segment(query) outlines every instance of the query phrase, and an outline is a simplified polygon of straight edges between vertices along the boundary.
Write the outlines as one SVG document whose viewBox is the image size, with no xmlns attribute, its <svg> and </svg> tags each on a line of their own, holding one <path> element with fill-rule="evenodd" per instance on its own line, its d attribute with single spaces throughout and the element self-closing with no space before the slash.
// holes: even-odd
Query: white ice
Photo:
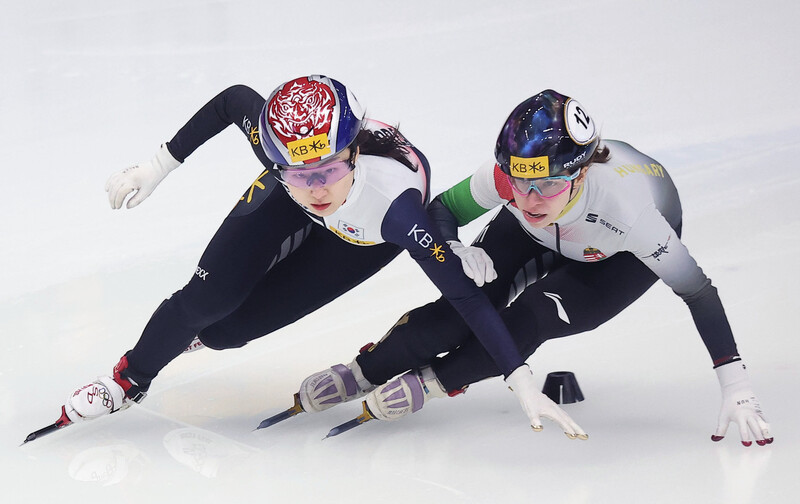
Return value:
<svg viewBox="0 0 800 504">
<path fill-rule="evenodd" d="M 798 191 L 800 148 L 800 38 L 795 30 L 800 8 L 788 0 L 639 2 L 630 0 L 522 1 L 275 2 L 226 0 L 113 2 L 43 0 L 4 3 L 0 24 L 0 137 L 3 167 L 0 188 L 0 334 L 0 495 L 4 502 L 338 502 L 790 503 L 799 495 L 798 375 L 799 337 L 790 315 L 797 307 L 800 212 L 791 195 Z M 436 297 L 436 291 L 406 256 L 358 288 L 300 322 L 238 350 L 198 352 L 178 358 L 155 381 L 146 402 L 123 413 L 73 427 L 19 448 L 26 434 L 57 419 L 59 407 L 75 387 L 108 370 L 135 341 L 157 304 L 189 279 L 209 237 L 261 168 L 233 127 L 207 143 L 135 210 L 110 211 L 102 185 L 112 172 L 149 157 L 206 101 L 230 84 L 245 83 L 265 94 L 282 81 L 308 73 L 328 74 L 351 86 L 372 117 L 398 124 L 432 161 L 436 193 L 459 181 L 492 154 L 495 136 L 510 108 L 534 92 L 551 87 L 578 98 L 602 123 L 604 137 L 625 140 L 664 163 L 678 185 L 684 206 L 684 241 L 719 289 L 756 390 L 773 427 L 774 445 L 742 447 L 734 426 L 724 441 L 712 444 L 720 397 L 715 375 L 684 303 L 661 283 L 618 317 L 591 333 L 548 343 L 529 361 L 541 382 L 549 371 L 574 371 L 587 400 L 564 408 L 591 434 L 588 442 L 570 441 L 552 424 L 534 434 L 514 398 L 499 378 L 472 386 L 464 396 L 431 402 L 423 411 L 397 423 L 373 422 L 335 438 L 321 441 L 330 428 L 360 413 L 356 403 L 252 433 L 259 421 L 286 408 L 305 375 L 351 358 L 362 344 L 379 339 L 403 312 Z M 472 226 L 462 231 L 469 238 L 480 228 Z"/>
</svg>

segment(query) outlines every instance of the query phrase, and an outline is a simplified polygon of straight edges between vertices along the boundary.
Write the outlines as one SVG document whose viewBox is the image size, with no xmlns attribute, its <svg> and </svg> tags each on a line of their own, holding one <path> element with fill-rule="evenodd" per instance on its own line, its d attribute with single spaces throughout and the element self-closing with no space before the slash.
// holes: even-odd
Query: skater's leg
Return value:
<svg viewBox="0 0 800 504">
<path fill-rule="evenodd" d="M 549 273 L 547 277 L 527 288 L 501 315 L 515 340 L 521 354 L 527 359 L 545 341 L 592 330 L 615 316 L 646 292 L 657 281 L 657 276 L 634 256 L 627 252 L 618 254 L 599 263 L 587 263 L 571 262 Z M 500 374 L 493 361 L 473 336 L 461 347 L 437 360 L 433 365 L 437 377 L 448 391 L 458 390 L 471 383 Z"/>
</svg>

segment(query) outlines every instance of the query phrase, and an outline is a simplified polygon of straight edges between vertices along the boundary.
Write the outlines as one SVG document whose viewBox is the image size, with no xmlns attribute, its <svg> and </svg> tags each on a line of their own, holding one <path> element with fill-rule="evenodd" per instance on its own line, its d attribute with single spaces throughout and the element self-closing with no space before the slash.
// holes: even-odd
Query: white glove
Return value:
<svg viewBox="0 0 800 504">
<path fill-rule="evenodd" d="M 752 443 L 751 432 L 755 438 L 757 444 L 763 446 L 773 442 L 769 427 L 758 400 L 753 392 L 746 367 L 742 361 L 735 361 L 719 367 L 715 369 L 720 383 L 722 395 L 722 403 L 716 433 L 710 438 L 714 441 L 719 441 L 724 438 L 730 423 L 734 422 L 738 425 L 742 444 L 749 447 Z"/>
<path fill-rule="evenodd" d="M 175 159 L 168 150 L 166 144 L 162 144 L 159 150 L 151 160 L 122 170 L 112 175 L 108 180 L 105 187 L 112 209 L 119 209 L 127 196 L 132 192 L 137 191 L 127 202 L 127 209 L 135 207 L 151 194 L 157 185 L 173 170 L 178 167 L 181 163 Z"/>
<path fill-rule="evenodd" d="M 576 439 L 587 440 L 588 436 L 555 402 L 539 391 L 535 383 L 530 369 L 527 364 L 523 364 L 512 372 L 505 380 L 509 387 L 516 395 L 523 409 L 528 416 L 533 430 L 538 432 L 543 429 L 540 417 L 544 417 L 556 422 L 570 439 Z"/>
<path fill-rule="evenodd" d="M 459 241 L 453 240 L 447 242 L 450 246 L 451 250 L 461 259 L 463 269 L 466 276 L 473 280 L 478 287 L 482 287 L 485 283 L 489 283 L 498 277 L 494 268 L 492 259 L 482 248 L 473 246 L 465 246 Z"/>
</svg>

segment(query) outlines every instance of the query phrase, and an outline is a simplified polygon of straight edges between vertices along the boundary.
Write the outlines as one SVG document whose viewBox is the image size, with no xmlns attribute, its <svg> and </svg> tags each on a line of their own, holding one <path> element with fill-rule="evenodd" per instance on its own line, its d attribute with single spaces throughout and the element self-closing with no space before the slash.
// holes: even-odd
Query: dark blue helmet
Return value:
<svg viewBox="0 0 800 504">
<path fill-rule="evenodd" d="M 495 158 L 503 172 L 515 177 L 524 178 L 537 178 L 569 175 L 589 163 L 600 141 L 599 132 L 593 119 L 578 101 L 551 90 L 546 90 L 520 103 L 511 113 L 498 136 L 495 149 Z"/>
</svg>

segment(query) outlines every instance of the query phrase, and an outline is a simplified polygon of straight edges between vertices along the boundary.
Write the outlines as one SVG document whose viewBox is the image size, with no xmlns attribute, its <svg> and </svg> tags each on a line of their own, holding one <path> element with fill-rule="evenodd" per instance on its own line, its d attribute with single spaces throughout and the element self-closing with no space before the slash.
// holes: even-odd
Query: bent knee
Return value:
<svg viewBox="0 0 800 504">
<path fill-rule="evenodd" d="M 206 346 L 215 350 L 220 350 L 243 347 L 248 341 L 242 341 L 236 338 L 231 332 L 219 329 L 212 326 L 201 331 L 198 335 L 199 340 Z"/>
</svg>

